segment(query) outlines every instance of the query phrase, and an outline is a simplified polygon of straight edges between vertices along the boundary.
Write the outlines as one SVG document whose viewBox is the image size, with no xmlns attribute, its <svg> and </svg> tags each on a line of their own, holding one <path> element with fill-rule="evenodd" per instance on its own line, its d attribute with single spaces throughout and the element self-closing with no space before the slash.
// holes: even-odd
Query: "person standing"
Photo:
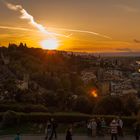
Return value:
<svg viewBox="0 0 140 140">
<path fill-rule="evenodd" d="M 14 140 L 20 140 L 20 133 L 17 133 L 17 134 Z"/>
<path fill-rule="evenodd" d="M 139 140 L 140 134 L 140 123 L 138 121 L 135 125 L 134 129 L 135 133 L 135 139 L 138 140 Z"/>
<path fill-rule="evenodd" d="M 72 140 L 72 127 L 69 127 L 66 132 L 66 140 Z"/>
<path fill-rule="evenodd" d="M 106 123 L 104 119 L 104 118 L 101 119 L 101 124 L 102 134 L 104 137 L 106 130 Z"/>
<path fill-rule="evenodd" d="M 94 118 L 91 123 L 92 135 L 94 138 L 96 135 L 97 124 Z"/>
<path fill-rule="evenodd" d="M 116 120 L 114 118 L 110 124 L 111 132 L 111 140 L 115 140 L 113 139 L 117 140 L 118 138 L 117 134 L 118 136 L 118 124 Z"/>
<path fill-rule="evenodd" d="M 45 136 L 46 134 L 45 140 L 49 140 L 52 133 L 52 126 L 50 121 L 48 121 L 45 129 Z"/>
<path fill-rule="evenodd" d="M 55 122 L 53 118 L 51 118 L 51 122 L 52 130 L 51 135 L 49 139 L 49 140 L 53 140 L 52 139 L 55 134 L 55 139 L 57 139 L 57 135 L 56 128 L 57 130 L 57 125 L 56 120 Z"/>
<path fill-rule="evenodd" d="M 91 124 L 92 126 L 91 122 L 92 124 L 91 119 L 87 124 L 87 132 L 88 136 L 91 136 L 92 134 L 92 127 Z"/>
<path fill-rule="evenodd" d="M 118 135 L 123 137 L 123 122 L 121 118 L 119 116 L 117 123 L 118 121 Z"/>
<path fill-rule="evenodd" d="M 97 135 L 100 136 L 101 136 L 101 119 L 99 118 L 98 117 L 96 123 L 97 121 Z"/>
</svg>

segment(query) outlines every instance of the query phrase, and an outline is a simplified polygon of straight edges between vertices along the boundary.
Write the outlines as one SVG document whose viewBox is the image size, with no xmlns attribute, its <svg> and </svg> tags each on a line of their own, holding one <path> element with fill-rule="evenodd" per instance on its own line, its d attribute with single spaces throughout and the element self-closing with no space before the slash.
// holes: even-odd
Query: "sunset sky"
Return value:
<svg viewBox="0 0 140 140">
<path fill-rule="evenodd" d="M 0 46 L 9 44 L 9 42 L 14 43 L 25 42 L 31 47 L 42 47 L 40 42 L 49 38 L 53 36 L 57 40 L 59 45 L 58 49 L 65 50 L 77 51 L 100 52 L 140 52 L 140 0 L 5 0 L 0 0 Z M 20 5 L 32 16 L 33 16 L 36 23 L 32 25 L 26 18 L 21 18 L 20 8 L 17 10 L 15 10 L 8 8 L 7 3 L 15 5 Z M 53 35 L 49 35 L 38 29 L 36 24 L 37 23 L 43 27 L 49 32 L 54 33 Z M 60 35 L 54 35 L 58 33 Z"/>
</svg>

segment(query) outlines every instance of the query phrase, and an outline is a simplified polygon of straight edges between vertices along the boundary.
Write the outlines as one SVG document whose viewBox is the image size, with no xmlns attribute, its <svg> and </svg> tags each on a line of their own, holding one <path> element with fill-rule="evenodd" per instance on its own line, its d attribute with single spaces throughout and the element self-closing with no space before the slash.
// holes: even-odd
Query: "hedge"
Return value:
<svg viewBox="0 0 140 140">
<path fill-rule="evenodd" d="M 40 112 L 39 114 L 39 112 L 29 113 L 24 113 L 16 112 L 17 122 L 22 123 L 30 122 L 33 123 L 46 123 L 47 120 L 52 117 L 59 123 L 67 123 L 82 122 L 86 122 L 88 120 L 93 118 L 94 117 L 98 118 L 99 117 L 104 117 L 104 118 L 108 125 L 115 116 L 103 116 L 105 115 L 101 116 L 95 115 L 94 116 L 86 114 L 76 113 L 72 112 L 74 113 L 69 113 L 61 112 L 50 114 L 52 113 L 44 113 Z M 136 121 L 137 120 L 136 117 L 122 117 L 123 123 L 124 121 L 124 126 L 127 127 L 132 127 L 133 125 Z M 0 113 L 0 118 L 2 121 L 2 117 L 4 113 Z"/>
<path fill-rule="evenodd" d="M 53 118 L 58 122 L 61 123 L 69 123 L 78 122 L 85 121 L 91 118 L 90 117 L 90 116 L 86 114 L 74 113 L 53 113 L 55 114 L 47 113 L 27 113 L 29 114 L 25 113 L 18 113 L 19 118 L 20 122 L 33 122 L 40 123 L 44 122 L 43 123 L 47 121 L 48 119 Z"/>
<path fill-rule="evenodd" d="M 48 110 L 45 106 L 41 105 L 37 105 L 27 104 L 18 104 L 14 103 L 10 104 L 11 103 L 7 104 L 0 104 L 0 112 L 7 112 L 5 111 L 9 110 L 17 112 L 23 112 L 27 113 L 32 112 L 48 112 Z"/>
</svg>

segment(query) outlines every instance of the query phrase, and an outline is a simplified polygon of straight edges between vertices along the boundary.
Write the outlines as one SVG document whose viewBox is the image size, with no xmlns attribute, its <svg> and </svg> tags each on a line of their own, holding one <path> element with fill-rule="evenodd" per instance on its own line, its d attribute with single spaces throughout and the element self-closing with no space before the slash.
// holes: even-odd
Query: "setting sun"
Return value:
<svg viewBox="0 0 140 140">
<path fill-rule="evenodd" d="M 40 44 L 44 50 L 45 49 L 54 50 L 58 48 L 59 44 L 57 39 L 49 38 L 51 39 L 44 40 L 40 42 Z"/>
</svg>

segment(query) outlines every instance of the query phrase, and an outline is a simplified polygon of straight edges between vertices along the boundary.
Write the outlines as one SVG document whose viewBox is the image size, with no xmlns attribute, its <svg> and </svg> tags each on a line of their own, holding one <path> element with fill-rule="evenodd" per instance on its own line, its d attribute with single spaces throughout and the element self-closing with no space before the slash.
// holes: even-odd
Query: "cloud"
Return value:
<svg viewBox="0 0 140 140">
<path fill-rule="evenodd" d="M 20 18 L 23 19 L 24 19 L 28 20 L 29 23 L 35 27 L 41 32 L 49 36 L 54 38 L 54 36 L 66 37 L 69 38 L 72 34 L 69 35 L 59 34 L 52 32 L 48 31 L 48 29 L 42 25 L 36 22 L 33 16 L 28 13 L 21 5 L 16 5 L 9 3 L 5 3 L 8 8 L 15 11 L 19 11 L 21 14 Z M 106 35 L 101 34 L 96 32 L 84 30 L 77 29 L 73 29 L 57 28 L 51 28 L 53 29 L 62 31 L 73 32 L 80 33 L 84 33 L 92 35 L 94 35 L 108 39 L 112 39 L 112 38 Z M 21 30 L 24 30 L 22 27 Z M 24 29 L 27 30 L 31 30 L 29 29 Z M 14 28 L 12 29 L 16 29 L 18 28 Z M 19 27 L 18 29 L 20 29 Z"/>
<path fill-rule="evenodd" d="M 12 10 L 16 10 L 14 11 L 18 10 L 22 10 L 22 6 L 18 5 L 14 5 L 10 3 L 6 3 L 7 7 Z"/>
<path fill-rule="evenodd" d="M 20 27 L 7 26 L 0 25 L 0 29 L 4 29 L 15 30 L 28 31 L 34 32 L 32 31 L 37 32 L 37 31 L 32 29 Z"/>
<path fill-rule="evenodd" d="M 119 9 L 124 11 L 127 12 L 135 13 L 139 12 L 139 9 L 135 8 L 131 6 L 125 5 L 116 5 L 115 7 L 119 8 Z"/>
<path fill-rule="evenodd" d="M 54 38 L 54 36 L 57 36 L 68 37 L 68 36 L 60 34 L 49 32 L 44 26 L 40 24 L 35 21 L 33 16 L 28 13 L 21 5 L 16 5 L 9 3 L 5 3 L 6 5 L 10 10 L 19 11 L 21 14 L 20 18 L 23 19 L 29 20 L 28 21 L 29 23 L 35 27 L 41 32 L 49 36 L 50 37 Z"/>
<path fill-rule="evenodd" d="M 119 51 L 124 52 L 133 52 L 133 50 L 129 48 L 118 48 L 115 50 Z"/>
<path fill-rule="evenodd" d="M 39 24 L 35 21 L 33 16 L 28 13 L 25 9 L 23 9 L 21 5 L 14 5 L 10 3 L 6 3 L 7 7 L 12 10 L 17 11 L 19 11 L 21 14 L 20 18 L 23 19 L 27 19 L 29 23 L 33 25 L 35 27 L 40 31 L 46 34 L 50 35 L 50 34 L 45 28 L 43 25 Z"/>
<path fill-rule="evenodd" d="M 83 33 L 94 35 L 98 36 L 109 39 L 113 39 L 112 38 L 106 35 L 101 34 L 96 32 L 86 30 L 74 29 L 60 28 L 55 28 L 51 27 L 50 29 L 53 29 L 57 30 L 70 32 Z"/>
<path fill-rule="evenodd" d="M 135 44 L 136 43 L 140 43 L 140 40 L 134 39 Z"/>
</svg>

